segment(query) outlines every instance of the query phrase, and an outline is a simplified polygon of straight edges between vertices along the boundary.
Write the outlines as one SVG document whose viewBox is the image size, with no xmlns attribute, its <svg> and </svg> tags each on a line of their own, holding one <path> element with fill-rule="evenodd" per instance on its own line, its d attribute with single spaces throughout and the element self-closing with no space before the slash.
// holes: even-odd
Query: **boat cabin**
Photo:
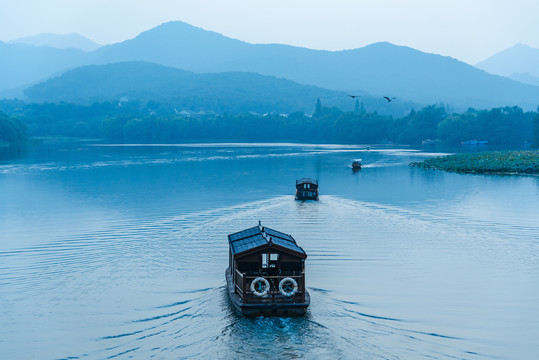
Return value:
<svg viewBox="0 0 539 360">
<path fill-rule="evenodd" d="M 295 200 L 318 200 L 319 198 L 318 184 L 318 180 L 310 178 L 305 178 L 296 180 L 296 189 Z"/>
<path fill-rule="evenodd" d="M 226 272 L 229 295 L 234 306 L 241 313 L 248 316 L 284 316 L 303 315 L 310 302 L 309 295 L 305 287 L 305 260 L 308 256 L 303 249 L 297 245 L 292 236 L 263 226 L 259 222 L 258 226 L 228 235 L 229 247 L 229 266 Z"/>
</svg>

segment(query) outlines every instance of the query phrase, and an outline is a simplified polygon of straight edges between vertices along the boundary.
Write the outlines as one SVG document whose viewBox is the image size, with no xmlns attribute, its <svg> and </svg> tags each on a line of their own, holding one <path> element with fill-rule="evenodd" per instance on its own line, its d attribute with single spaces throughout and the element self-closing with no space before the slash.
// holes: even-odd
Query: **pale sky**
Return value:
<svg viewBox="0 0 539 360">
<path fill-rule="evenodd" d="M 473 64 L 518 43 L 523 43 L 539 49 L 539 0 L 324 0 L 129 0 L 0 0 L 0 41 L 7 41 L 40 33 L 78 33 L 100 44 L 114 43 L 134 37 L 140 33 L 164 22 L 178 20 L 237 39 L 253 43 L 280 43 L 317 49 L 336 50 L 358 48 L 379 41 L 388 41 L 395 44 L 409 46 L 422 51 L 449 56 Z"/>
</svg>

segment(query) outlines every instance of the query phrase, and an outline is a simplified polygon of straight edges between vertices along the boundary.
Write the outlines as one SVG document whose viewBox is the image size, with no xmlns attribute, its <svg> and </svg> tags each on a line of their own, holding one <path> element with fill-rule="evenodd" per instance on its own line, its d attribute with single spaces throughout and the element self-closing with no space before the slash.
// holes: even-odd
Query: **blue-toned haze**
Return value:
<svg viewBox="0 0 539 360">
<path fill-rule="evenodd" d="M 262 353 L 265 359 L 430 359 L 509 360 L 534 359 L 538 352 L 539 324 L 539 224 L 539 179 L 532 177 L 502 177 L 463 175 L 410 168 L 407 163 L 438 155 L 398 147 L 350 145 L 260 144 L 213 144 L 96 146 L 79 144 L 40 145 L 20 158 L 0 162 L 0 351 L 3 359 L 258 359 Z M 306 281 L 312 302 L 305 318 L 241 318 L 226 300 L 224 272 L 229 258 L 226 235 L 256 225 L 259 219 L 267 226 L 291 234 L 308 254 Z M 305 176 L 319 178 L 321 195 L 319 202 L 294 201 L 295 179 Z M 362 172 L 353 173 L 350 165 L 353 159 L 362 159 Z"/>
<path fill-rule="evenodd" d="M 413 0 L 409 1 L 305 1 L 260 1 L 236 0 L 223 2 L 216 0 L 188 1 L 158 0 L 154 1 L 54 0 L 44 2 L 36 0 L 2 1 L 0 5 L 0 41 L 7 41 L 40 33 L 78 33 L 98 43 L 115 43 L 134 37 L 141 32 L 167 21 L 179 20 L 238 39 L 254 43 L 280 43 L 316 49 L 336 50 L 362 47 L 375 42 L 384 41 L 412 47 L 421 51 L 449 56 L 474 64 L 519 42 L 539 49 L 539 22 L 535 21 L 539 10 L 539 2 L 533 0 L 497 1 L 480 0 L 471 2 L 462 0 L 450 1 Z"/>
<path fill-rule="evenodd" d="M 408 164 L 453 152 L 528 147 L 539 139 L 533 125 L 539 111 L 539 0 L 408 0 L 265 1 L 171 0 L 0 0 L 0 359 L 261 359 L 436 359 L 507 360 L 536 359 L 539 346 L 539 176 L 457 174 L 412 167 Z M 243 318 L 228 301 L 224 273 L 228 263 L 228 235 L 259 223 L 292 235 L 307 253 L 305 282 L 312 302 L 304 318 Z M 295 201 L 295 179 L 313 177 L 320 181 L 320 201 Z M 352 161 L 362 161 L 362 171 L 352 171 Z"/>
</svg>

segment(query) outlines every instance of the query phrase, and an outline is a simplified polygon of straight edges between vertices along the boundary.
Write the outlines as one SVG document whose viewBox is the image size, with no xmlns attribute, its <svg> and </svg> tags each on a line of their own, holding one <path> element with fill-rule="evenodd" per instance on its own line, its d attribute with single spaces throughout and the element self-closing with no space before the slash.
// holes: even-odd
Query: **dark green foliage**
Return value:
<svg viewBox="0 0 539 360">
<path fill-rule="evenodd" d="M 9 116 L 2 112 L 0 112 L 0 143 L 17 144 L 26 141 L 26 133 L 24 124 L 20 121 L 14 118 L 9 117 Z"/>
<path fill-rule="evenodd" d="M 478 137 L 473 135 L 472 126 L 474 123 L 474 116 L 467 112 L 459 115 L 457 114 L 453 114 L 448 116 L 438 124 L 437 135 L 438 133 L 438 138 L 443 139 L 450 144 L 457 144 L 468 140 L 477 138 Z"/>
<path fill-rule="evenodd" d="M 321 113 L 321 109 L 322 107 L 321 103 L 320 98 L 317 98 L 317 100 L 315 108 L 315 115 L 317 115 Z"/>
<path fill-rule="evenodd" d="M 334 133 L 338 134 L 342 142 L 349 143 L 364 143 L 385 141 L 388 137 L 389 130 L 391 126 L 392 120 L 390 117 L 381 116 L 375 113 L 364 113 L 360 114 L 352 113 L 345 113 L 338 117 L 334 126 Z"/>
<path fill-rule="evenodd" d="M 422 162 L 415 162 L 410 164 L 411 166 L 420 167 L 428 169 L 435 169 L 453 172 L 470 173 L 512 173 L 539 174 L 539 151 L 495 151 L 493 152 L 486 152 L 467 154 L 458 154 L 428 159 Z"/>
<path fill-rule="evenodd" d="M 326 107 L 318 100 L 312 117 L 302 112 L 293 112 L 289 114 L 269 113 L 264 115 L 253 113 L 226 114 L 219 115 L 211 113 L 179 112 L 165 104 L 155 101 L 144 102 L 136 101 L 95 103 L 88 106 L 65 103 L 26 104 L 21 101 L 0 101 L 0 109 L 21 120 L 26 125 L 29 136 L 58 136 L 100 139 L 117 142 L 168 142 L 230 140 L 254 142 L 259 141 L 287 141 L 353 143 L 386 143 L 419 144 L 426 139 L 437 140 L 450 144 L 459 144 L 468 140 L 481 140 L 493 145 L 520 146 L 533 141 L 533 120 L 539 115 L 534 112 L 523 112 L 518 106 L 479 111 L 471 109 L 461 114 L 447 114 L 444 106 L 432 105 L 417 111 L 412 110 L 407 116 L 395 118 L 362 109 L 358 112 L 344 112 L 336 107 Z"/>
<path fill-rule="evenodd" d="M 463 130 L 469 139 L 485 140 L 489 141 L 489 144 L 504 145 L 523 143 L 532 141 L 532 120 L 536 113 L 530 112 L 525 113 L 518 107 L 505 107 L 503 108 L 496 108 L 489 111 L 485 110 L 479 111 L 470 111 L 462 115 L 464 117 Z"/>
<path fill-rule="evenodd" d="M 408 115 L 403 131 L 399 133 L 396 139 L 398 143 L 417 144 L 426 139 L 437 139 L 437 134 L 438 124 L 445 118 L 445 108 L 433 105 L 424 108 L 417 112 L 412 112 Z"/>
<path fill-rule="evenodd" d="M 533 140 L 532 147 L 536 149 L 539 149 L 539 112 L 535 117 L 533 121 Z M 539 111 L 539 106 L 538 108 L 538 113 Z"/>
</svg>

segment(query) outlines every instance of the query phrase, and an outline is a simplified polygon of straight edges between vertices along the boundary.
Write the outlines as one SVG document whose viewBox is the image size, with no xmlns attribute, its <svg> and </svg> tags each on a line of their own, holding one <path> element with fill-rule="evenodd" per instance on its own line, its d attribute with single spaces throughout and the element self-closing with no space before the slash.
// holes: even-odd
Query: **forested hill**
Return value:
<svg viewBox="0 0 539 360">
<path fill-rule="evenodd" d="M 24 124 L 20 120 L 10 117 L 6 114 L 0 111 L 0 146 L 3 146 L 5 144 L 14 145 L 22 142 L 26 140 L 26 129 Z"/>
<path fill-rule="evenodd" d="M 453 58 L 421 52 L 408 47 L 394 45 L 386 42 L 373 44 L 359 49 L 339 51 L 323 51 L 276 44 L 252 44 L 228 38 L 217 33 L 201 29 L 182 22 L 169 22 L 142 33 L 134 39 L 103 47 L 91 54 L 93 63 L 105 63 L 136 60 L 147 61 L 197 72 L 245 71 L 286 78 L 301 83 L 339 90 L 358 90 L 377 95 L 390 95 L 424 104 L 444 102 L 464 110 L 469 107 L 486 108 L 517 105 L 530 110 L 536 108 L 539 95 L 539 87 L 520 83 L 500 76 L 492 75 Z"/>
<path fill-rule="evenodd" d="M 278 44 L 250 44 L 180 22 L 169 22 L 142 33 L 133 39 L 100 48 L 90 53 L 72 49 L 62 50 L 45 47 L 33 47 L 29 45 L 0 43 L 0 90 L 5 90 L 35 82 L 80 66 L 130 61 L 145 61 L 198 73 L 249 72 L 286 79 L 302 84 L 340 91 L 368 93 L 374 96 L 388 96 L 423 104 L 442 103 L 449 104 L 459 111 L 463 111 L 470 107 L 486 109 L 494 107 L 519 106 L 526 110 L 533 110 L 538 106 L 539 86 L 527 85 L 501 76 L 493 75 L 452 58 L 418 51 L 408 47 L 394 45 L 386 42 L 377 43 L 354 50 L 330 51 L 315 50 Z"/>
<path fill-rule="evenodd" d="M 356 103 L 347 93 L 299 84 L 285 79 L 251 73 L 236 72 L 200 74 L 145 62 L 125 62 L 98 66 L 94 65 L 78 68 L 27 89 L 24 93 L 30 101 L 66 102 L 84 104 L 108 101 L 155 101 L 173 108 L 180 112 L 186 110 L 197 112 L 202 110 L 218 113 L 272 112 L 289 113 L 296 111 L 311 113 L 318 98 L 326 104 L 348 110 L 352 110 Z M 389 104 L 381 97 L 374 98 L 363 94 L 360 100 L 368 110 L 390 115 L 401 116 L 418 105 L 398 100 Z"/>
</svg>

